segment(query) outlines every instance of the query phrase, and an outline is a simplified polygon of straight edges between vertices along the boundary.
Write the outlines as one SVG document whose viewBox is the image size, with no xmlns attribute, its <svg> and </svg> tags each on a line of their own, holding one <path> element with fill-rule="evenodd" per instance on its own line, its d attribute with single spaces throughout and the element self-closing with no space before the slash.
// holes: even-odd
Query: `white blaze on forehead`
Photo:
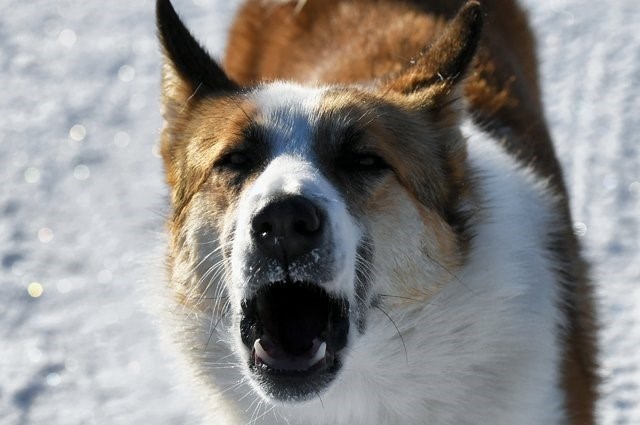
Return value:
<svg viewBox="0 0 640 425">
<path fill-rule="evenodd" d="M 310 153 L 310 149 L 313 137 L 313 130 L 316 124 L 322 98 L 327 89 L 322 87 L 307 87 L 290 83 L 276 82 L 262 87 L 252 94 L 253 99 L 256 105 L 259 123 L 266 131 L 274 157 L 284 153 L 288 153 L 303 157 L 307 157 Z"/>
<path fill-rule="evenodd" d="M 262 201 L 278 194 L 299 194 L 327 202 L 334 202 L 339 197 L 335 189 L 321 174 L 312 153 L 313 135 L 322 98 L 326 88 L 307 87 L 292 83 L 276 82 L 261 87 L 251 95 L 256 107 L 256 121 L 265 134 L 265 141 L 269 146 L 270 153 L 269 164 L 252 185 L 244 196 L 244 200 L 249 202 L 254 208 L 260 205 Z"/>
<path fill-rule="evenodd" d="M 245 196 L 251 199 L 256 204 L 263 198 L 268 198 L 279 194 L 304 195 L 312 199 L 320 200 L 328 202 L 336 202 L 339 198 L 339 194 L 321 173 L 313 163 L 303 158 L 285 153 L 274 158 L 256 180 L 248 190 Z"/>
<path fill-rule="evenodd" d="M 286 195 L 301 195 L 309 199 L 325 212 L 331 238 L 331 261 L 336 271 L 330 282 L 321 282 L 327 290 L 344 294 L 352 298 L 354 291 L 353 284 L 355 277 L 355 255 L 361 231 L 349 213 L 339 193 L 322 173 L 316 161 L 312 147 L 314 131 L 323 96 L 328 88 L 311 88 L 289 83 L 273 83 L 264 86 L 252 93 L 251 97 L 256 107 L 255 121 L 264 132 L 265 142 L 269 145 L 270 155 L 267 166 L 241 196 L 238 205 L 232 257 L 232 274 L 236 293 L 240 298 L 247 289 L 248 278 L 254 273 L 247 264 L 247 253 L 254 248 L 251 233 L 251 220 L 256 212 L 275 197 Z M 272 280 L 282 280 L 282 269 L 276 265 L 265 270 L 272 274 Z M 294 268 L 289 270 L 293 278 L 296 272 Z"/>
</svg>

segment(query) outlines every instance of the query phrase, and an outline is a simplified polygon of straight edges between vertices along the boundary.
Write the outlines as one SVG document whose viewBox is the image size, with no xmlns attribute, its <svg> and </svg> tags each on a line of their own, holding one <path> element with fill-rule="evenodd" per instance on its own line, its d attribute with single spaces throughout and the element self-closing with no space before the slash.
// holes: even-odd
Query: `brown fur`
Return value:
<svg viewBox="0 0 640 425">
<path fill-rule="evenodd" d="M 435 294 L 455 275 L 463 264 L 465 244 L 460 244 L 459 237 L 448 223 L 444 221 L 441 215 L 426 207 L 407 190 L 401 190 L 405 187 L 398 180 L 396 176 L 388 176 L 385 180 L 369 198 L 367 205 L 371 216 L 380 218 L 379 222 L 375 224 L 376 231 L 382 234 L 377 235 L 379 239 L 391 242 L 398 237 L 398 224 L 388 218 L 401 216 L 411 210 L 418 215 L 421 222 L 422 240 L 420 249 L 423 258 L 437 265 L 437 271 L 430 274 L 429 288 L 424 285 L 416 285 L 415 278 L 420 272 L 414 268 L 419 267 L 424 267 L 425 264 L 407 261 L 412 255 L 402 255 L 398 258 L 390 256 L 395 267 L 391 267 L 389 282 L 393 282 L 394 294 L 400 294 L 385 301 L 386 306 L 404 305 L 412 306 L 430 301 Z M 405 245 L 400 242 L 399 246 Z"/>
<path fill-rule="evenodd" d="M 172 215 L 168 222 L 170 236 L 167 263 L 167 267 L 177 302 L 192 308 L 198 308 L 209 290 L 208 283 L 197 277 L 206 275 L 207 270 L 182 270 L 183 264 L 197 264 L 201 267 L 207 268 L 198 258 L 199 253 L 194 251 L 185 241 L 190 230 L 186 224 L 190 211 L 206 211 L 208 215 L 201 220 L 214 228 L 208 232 L 213 240 L 223 233 L 226 215 L 234 204 L 243 185 L 250 183 L 254 176 L 248 176 L 243 182 L 238 182 L 223 173 L 213 173 L 212 165 L 219 161 L 229 149 L 236 148 L 247 142 L 241 131 L 246 127 L 247 111 L 251 111 L 251 104 L 239 104 L 237 99 L 227 98 L 209 98 L 192 103 L 193 90 L 187 82 L 170 74 L 173 78 L 168 85 L 171 89 L 163 91 L 166 123 L 161 135 L 161 151 L 164 161 L 167 182 L 170 188 Z M 196 201 L 205 204 L 206 208 L 190 208 Z M 168 79 L 165 73 L 165 88 Z M 216 307 L 220 307 L 219 303 L 213 303 Z"/>
<path fill-rule="evenodd" d="M 425 126 L 424 100 L 433 101 L 433 86 L 424 93 L 417 93 L 416 98 L 392 93 L 385 87 L 384 101 L 367 93 L 359 93 L 352 90 L 338 90 L 325 94 L 320 114 L 320 128 L 317 154 L 321 159 L 330 153 L 325 162 L 335 161 L 335 154 L 330 152 L 337 147 L 329 149 L 326 140 L 340 140 L 339 135 L 329 133 L 335 130 L 335 117 L 350 125 L 355 123 L 366 136 L 361 138 L 366 141 L 365 151 L 375 152 L 386 161 L 394 171 L 394 177 L 375 187 L 368 194 L 350 180 L 334 182 L 346 193 L 352 194 L 346 202 L 351 202 L 350 208 L 363 216 L 379 210 L 384 211 L 394 205 L 394 194 L 400 192 L 407 193 L 414 209 L 419 212 L 424 226 L 434 238 L 437 248 L 427 253 L 449 273 L 458 267 L 467 252 L 470 236 L 464 227 L 452 222 L 462 203 L 471 203 L 472 192 L 466 160 L 467 155 L 463 141 L 450 126 L 458 112 L 446 105 L 437 112 L 438 119 L 429 119 L 429 125 Z M 395 217 L 395 213 L 387 212 L 386 217 Z M 403 116 L 399 122 L 397 116 Z M 355 193 L 364 193 L 358 197 Z"/>
<path fill-rule="evenodd" d="M 225 64 L 231 78 L 244 85 L 266 80 L 283 79 L 307 83 L 365 83 L 390 74 L 411 80 L 412 73 L 402 74 L 413 58 L 417 58 L 424 47 L 434 42 L 463 2 L 459 1 L 308 0 L 300 10 L 296 2 L 273 3 L 262 0 L 250 0 L 241 10 L 232 29 Z M 548 178 L 557 191 L 565 200 L 562 205 L 566 231 L 558 235 L 553 248 L 564 264 L 565 292 L 562 307 L 566 313 L 568 322 L 566 348 L 562 370 L 566 395 L 566 406 L 573 425 L 590 425 L 594 423 L 594 405 L 597 395 L 596 359 L 594 310 L 587 268 L 580 255 L 580 247 L 571 230 L 571 220 L 563 178 L 546 125 L 540 99 L 534 41 L 524 13 L 513 0 L 482 0 L 486 22 L 476 59 L 464 86 L 464 97 L 476 122 L 502 142 L 507 150 L 523 163 L 532 167 L 543 177 Z M 463 156 L 452 162 L 452 176 L 461 173 L 458 166 Z"/>
</svg>

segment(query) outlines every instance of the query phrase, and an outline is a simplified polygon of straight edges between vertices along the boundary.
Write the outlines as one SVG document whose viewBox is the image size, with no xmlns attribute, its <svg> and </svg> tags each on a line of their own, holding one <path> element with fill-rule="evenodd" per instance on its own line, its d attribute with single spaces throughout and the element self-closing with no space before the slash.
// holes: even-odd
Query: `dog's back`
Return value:
<svg viewBox="0 0 640 425">
<path fill-rule="evenodd" d="M 277 1 L 250 0 L 241 9 L 232 28 L 224 66 L 232 78 L 243 84 L 277 80 L 297 81 L 304 84 L 329 83 L 363 83 L 399 72 L 412 62 L 412 58 L 439 35 L 464 2 L 436 0 L 321 0 Z M 524 165 L 535 169 L 541 178 L 548 179 L 563 201 L 559 204 L 565 227 L 557 234 L 552 248 L 564 266 L 562 272 L 564 279 L 563 298 L 558 304 L 567 318 L 567 343 L 561 368 L 566 394 L 566 405 L 574 424 L 592 424 L 596 394 L 596 353 L 594 337 L 593 303 L 586 265 L 581 258 L 579 245 L 572 231 L 572 224 L 563 177 L 545 121 L 540 92 L 534 39 L 524 12 L 516 2 L 511 0 L 482 0 L 481 4 L 486 15 L 482 38 L 471 70 L 468 74 L 463 93 L 468 110 L 475 123 L 505 147 L 508 152 Z"/>
</svg>

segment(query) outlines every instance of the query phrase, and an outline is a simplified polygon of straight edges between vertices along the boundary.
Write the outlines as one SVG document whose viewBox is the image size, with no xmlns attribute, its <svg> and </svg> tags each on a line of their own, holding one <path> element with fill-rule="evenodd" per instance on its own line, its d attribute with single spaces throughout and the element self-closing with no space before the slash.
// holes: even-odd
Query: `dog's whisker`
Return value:
<svg viewBox="0 0 640 425">
<path fill-rule="evenodd" d="M 260 418 L 264 416 L 264 414 L 258 416 L 261 408 L 266 405 L 265 401 L 261 399 L 259 399 L 258 403 L 255 408 L 250 419 L 249 424 L 257 423 L 255 422 Z M 265 409 L 266 411 L 266 406 Z"/>
<path fill-rule="evenodd" d="M 204 363 L 209 366 L 231 366 L 240 367 L 242 366 L 235 362 L 210 361 L 205 361 Z"/>
<path fill-rule="evenodd" d="M 222 395 L 230 391 L 232 391 L 238 388 L 247 382 L 248 382 L 249 378 L 243 377 L 242 379 L 230 386 L 220 392 L 219 394 Z"/>
<path fill-rule="evenodd" d="M 213 305 L 212 308 L 212 312 L 215 312 L 220 311 L 220 303 L 224 301 L 225 304 L 229 303 L 229 306 L 231 302 L 231 298 L 227 295 L 221 295 L 226 291 L 226 287 L 223 285 L 219 285 L 219 288 L 215 291 L 214 296 L 215 300 Z M 228 279 L 225 275 L 224 279 L 226 280 Z"/>
<path fill-rule="evenodd" d="M 406 362 L 408 366 L 408 357 L 407 348 L 405 343 L 404 338 L 401 333 L 395 322 L 393 320 L 390 315 L 379 306 L 374 304 L 373 306 L 383 313 L 389 320 L 392 324 L 396 331 L 401 341 L 404 350 Z"/>
<path fill-rule="evenodd" d="M 382 294 L 378 293 L 377 295 L 381 297 L 392 298 L 394 298 L 408 300 L 416 302 L 423 302 L 424 300 L 403 296 L 392 295 L 386 294 Z"/>
<path fill-rule="evenodd" d="M 314 391 L 317 397 L 320 402 L 322 409 L 324 410 L 325 407 L 319 391 L 318 392 L 317 387 Z"/>
<path fill-rule="evenodd" d="M 217 321 L 213 325 L 213 321 L 214 317 L 212 317 L 211 325 L 210 328 L 209 332 L 209 336 L 203 349 L 203 352 L 207 350 L 211 340 L 219 323 L 220 323 L 228 311 L 229 310 L 224 310 L 221 314 Z"/>
<path fill-rule="evenodd" d="M 211 266 L 200 278 L 192 287 L 190 291 L 189 295 L 192 295 L 202 284 L 211 274 L 211 277 L 208 282 L 207 286 L 201 291 L 201 295 L 206 294 L 211 285 L 216 279 L 216 278 L 224 267 L 223 261 L 218 263 Z"/>
<path fill-rule="evenodd" d="M 240 365 L 235 364 L 225 365 L 221 365 L 203 362 L 204 365 L 211 368 L 211 369 L 222 370 L 237 370 L 235 369 L 241 370 L 242 366 Z"/>
<path fill-rule="evenodd" d="M 238 401 L 242 401 L 247 397 L 252 394 L 253 394 L 253 389 L 249 389 L 245 394 L 238 399 Z M 246 413 L 246 410 L 245 411 Z"/>
<path fill-rule="evenodd" d="M 188 299 L 192 294 L 200 285 L 212 270 L 220 266 L 225 261 L 222 259 L 210 266 L 204 274 L 197 280 L 195 284 L 193 284 L 187 293 L 186 296 Z M 212 251 L 206 256 L 196 265 L 192 269 L 189 274 L 195 274 L 197 270 L 209 257 L 216 252 Z"/>
<path fill-rule="evenodd" d="M 212 250 L 206 255 L 195 265 L 191 268 L 190 273 L 192 273 L 196 271 L 205 261 L 213 255 L 217 253 L 221 248 L 220 245 Z"/>
<path fill-rule="evenodd" d="M 467 289 L 472 293 L 476 292 L 475 291 L 463 282 L 456 274 L 452 272 L 445 266 L 426 252 L 425 251 L 425 256 L 434 263 L 445 271 L 451 277 L 457 282 L 459 283 Z"/>
<path fill-rule="evenodd" d="M 201 292 L 200 299 L 205 296 L 211 286 L 214 282 L 219 283 L 218 277 L 225 271 L 225 267 L 224 260 L 212 266 L 200 279 L 196 285 L 194 285 L 194 289 L 200 286 L 208 276 L 210 274 L 212 274 L 206 286 Z M 218 287 L 222 287 L 224 285 L 218 285 Z"/>
</svg>

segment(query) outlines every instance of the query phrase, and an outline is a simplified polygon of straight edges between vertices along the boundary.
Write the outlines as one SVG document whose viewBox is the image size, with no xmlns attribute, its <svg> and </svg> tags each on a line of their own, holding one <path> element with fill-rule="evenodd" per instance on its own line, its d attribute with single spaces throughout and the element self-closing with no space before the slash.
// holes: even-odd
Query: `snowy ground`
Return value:
<svg viewBox="0 0 640 425">
<path fill-rule="evenodd" d="M 158 332 L 140 304 L 142 282 L 155 284 L 161 240 L 165 190 L 155 144 L 160 123 L 158 108 L 159 57 L 153 23 L 153 1 L 0 0 L 0 183 L 0 424 L 180 424 L 197 422 L 196 403 L 178 389 L 171 356 L 159 342 Z M 595 266 L 602 321 L 603 371 L 606 381 L 600 411 L 602 425 L 640 424 L 640 79 L 640 7 L 635 0 L 597 2 L 575 0 L 545 1 L 526 0 L 538 35 L 548 116 L 572 193 L 576 227 Z M 222 50 L 231 7 L 223 0 L 174 0 L 177 8 L 214 53 Z"/>
</svg>

